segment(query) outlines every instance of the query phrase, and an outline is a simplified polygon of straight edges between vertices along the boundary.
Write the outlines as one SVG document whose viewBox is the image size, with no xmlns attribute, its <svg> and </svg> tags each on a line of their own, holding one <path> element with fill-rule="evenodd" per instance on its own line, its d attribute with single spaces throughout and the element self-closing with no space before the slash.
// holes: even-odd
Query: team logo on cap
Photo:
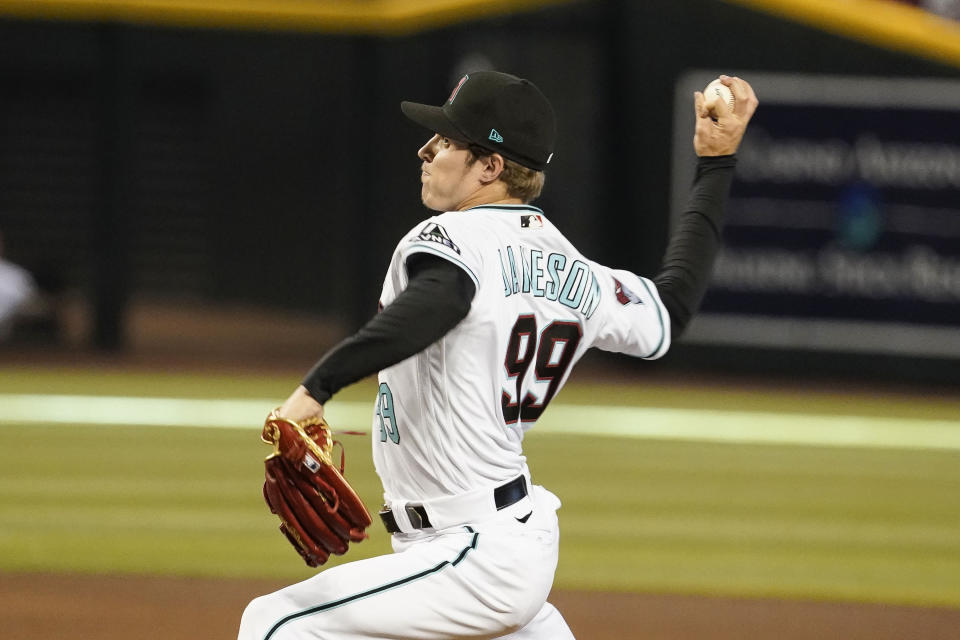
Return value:
<svg viewBox="0 0 960 640">
<path fill-rule="evenodd" d="M 468 79 L 470 75 L 464 75 L 460 80 L 453 90 L 447 101 L 448 103 L 452 103 L 456 97 L 460 89 L 465 83 Z"/>
<path fill-rule="evenodd" d="M 504 140 L 501 134 L 495 129 L 491 129 L 488 139 L 501 144 Z"/>
</svg>

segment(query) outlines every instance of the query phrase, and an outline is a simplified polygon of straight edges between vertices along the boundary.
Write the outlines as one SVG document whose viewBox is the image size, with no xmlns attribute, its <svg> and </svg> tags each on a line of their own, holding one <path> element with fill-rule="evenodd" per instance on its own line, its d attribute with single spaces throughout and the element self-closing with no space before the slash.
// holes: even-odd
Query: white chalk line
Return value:
<svg viewBox="0 0 960 640">
<path fill-rule="evenodd" d="M 635 407 L 554 403 L 534 428 L 533 433 L 545 434 L 556 433 L 662 440 L 853 447 L 908 448 L 960 450 L 960 420 L 812 414 L 704 409 Z M 279 403 L 277 399 L 236 398 L 212 399 L 38 394 L 0 394 L 0 425 L 55 424 L 259 429 L 268 411 Z M 373 402 L 341 401 L 334 399 L 327 406 L 327 414 L 332 424 L 344 429 L 371 430 Z"/>
</svg>

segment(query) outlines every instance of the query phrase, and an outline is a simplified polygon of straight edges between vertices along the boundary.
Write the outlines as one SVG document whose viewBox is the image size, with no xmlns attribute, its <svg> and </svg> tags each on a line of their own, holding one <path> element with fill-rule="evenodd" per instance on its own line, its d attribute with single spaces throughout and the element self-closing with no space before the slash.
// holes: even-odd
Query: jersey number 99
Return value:
<svg viewBox="0 0 960 640">
<path fill-rule="evenodd" d="M 502 412 L 506 424 L 521 422 L 532 422 L 538 419 L 559 388 L 562 381 L 573 361 L 577 346 L 582 336 L 582 329 L 579 323 L 568 321 L 553 321 L 538 336 L 536 318 L 532 315 L 520 315 L 512 328 L 504 362 L 508 378 L 516 378 L 516 390 L 513 396 L 505 391 L 501 395 Z M 537 382 L 549 382 L 541 401 L 525 388 L 527 373 L 532 364 Z"/>
</svg>

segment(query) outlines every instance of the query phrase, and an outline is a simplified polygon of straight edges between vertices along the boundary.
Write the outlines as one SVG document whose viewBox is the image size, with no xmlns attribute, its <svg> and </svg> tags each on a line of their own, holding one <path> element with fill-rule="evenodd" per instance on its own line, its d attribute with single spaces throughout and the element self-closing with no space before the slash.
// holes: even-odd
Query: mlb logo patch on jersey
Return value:
<svg viewBox="0 0 960 640">
<path fill-rule="evenodd" d="M 543 228 L 543 219 L 541 215 L 535 214 L 527 214 L 521 216 L 521 228 Z"/>
<path fill-rule="evenodd" d="M 451 239 L 447 231 L 440 224 L 433 222 L 429 222 L 425 226 L 418 235 L 410 240 L 411 242 L 422 241 L 433 242 L 441 244 L 453 250 L 458 254 L 461 253 L 460 249 Z"/>
<path fill-rule="evenodd" d="M 617 279 L 613 278 L 615 286 L 615 294 L 618 301 L 621 305 L 634 304 L 643 304 L 643 301 L 634 293 Z"/>
</svg>

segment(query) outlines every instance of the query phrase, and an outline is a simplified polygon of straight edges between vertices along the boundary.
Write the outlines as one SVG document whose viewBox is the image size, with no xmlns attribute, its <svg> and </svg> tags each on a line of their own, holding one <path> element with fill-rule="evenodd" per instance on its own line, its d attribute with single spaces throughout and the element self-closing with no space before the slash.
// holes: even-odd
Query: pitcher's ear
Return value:
<svg viewBox="0 0 960 640">
<path fill-rule="evenodd" d="M 505 167 L 505 159 L 498 153 L 494 153 L 480 158 L 480 160 L 483 164 L 483 171 L 481 175 L 481 181 L 485 183 L 489 183 L 498 179 L 502 173 Z"/>
</svg>

